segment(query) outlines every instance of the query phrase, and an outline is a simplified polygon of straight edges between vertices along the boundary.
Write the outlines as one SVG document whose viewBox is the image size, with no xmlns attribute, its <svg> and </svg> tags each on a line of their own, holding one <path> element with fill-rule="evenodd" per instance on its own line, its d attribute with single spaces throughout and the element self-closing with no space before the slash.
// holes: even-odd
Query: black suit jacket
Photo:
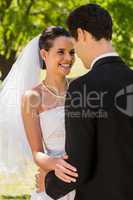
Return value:
<svg viewBox="0 0 133 200">
<path fill-rule="evenodd" d="M 70 84 L 66 100 L 65 111 L 66 133 L 66 151 L 69 157 L 69 163 L 76 167 L 79 175 L 76 183 L 64 183 L 55 176 L 53 171 L 48 174 L 46 178 L 46 192 L 54 199 L 60 198 L 72 190 L 76 189 L 76 193 L 75 200 L 132 200 L 133 198 L 133 71 L 122 61 L 120 57 L 113 57 L 108 57 L 102 58 L 95 63 L 93 69 L 85 75 L 77 79 Z"/>
</svg>

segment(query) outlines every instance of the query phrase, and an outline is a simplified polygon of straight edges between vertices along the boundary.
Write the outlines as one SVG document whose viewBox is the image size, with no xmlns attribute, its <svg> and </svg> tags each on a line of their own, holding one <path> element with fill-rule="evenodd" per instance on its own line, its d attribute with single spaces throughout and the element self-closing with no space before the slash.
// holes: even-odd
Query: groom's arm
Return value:
<svg viewBox="0 0 133 200">
<path fill-rule="evenodd" d="M 77 170 L 79 176 L 76 183 L 66 183 L 62 181 L 55 176 L 54 171 L 53 171 L 49 173 L 48 174 L 46 178 L 46 193 L 54 199 L 56 199 L 60 198 L 76 188 L 80 187 L 89 179 L 91 175 L 92 159 L 94 151 L 93 150 L 94 144 L 95 120 L 90 118 L 87 115 L 87 110 L 89 116 L 89 109 L 88 111 L 86 107 L 84 111 L 83 110 L 81 103 L 82 104 L 84 99 L 82 99 L 81 94 L 83 95 L 82 91 L 78 90 L 77 92 L 77 85 L 74 81 L 73 83 L 68 90 L 68 94 L 66 99 L 65 110 L 66 132 L 66 153 L 68 154 L 69 158 L 68 162 L 78 169 Z"/>
</svg>

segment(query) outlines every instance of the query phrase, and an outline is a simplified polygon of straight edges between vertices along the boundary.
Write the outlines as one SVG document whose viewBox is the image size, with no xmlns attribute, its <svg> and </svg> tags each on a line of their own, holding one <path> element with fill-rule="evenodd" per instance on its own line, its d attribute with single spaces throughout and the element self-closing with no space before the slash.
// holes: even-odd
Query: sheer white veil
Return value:
<svg viewBox="0 0 133 200">
<path fill-rule="evenodd" d="M 25 91 L 32 88 L 40 82 L 40 69 L 42 62 L 39 52 L 39 35 L 32 40 L 28 43 L 19 56 L 14 64 L 5 80 L 3 81 L 2 86 L 0 90 L 0 172 L 8 174 L 13 173 L 24 171 L 27 166 L 27 162 L 32 159 L 32 157 L 28 143 L 26 137 L 22 120 L 21 111 L 21 97 Z"/>
</svg>

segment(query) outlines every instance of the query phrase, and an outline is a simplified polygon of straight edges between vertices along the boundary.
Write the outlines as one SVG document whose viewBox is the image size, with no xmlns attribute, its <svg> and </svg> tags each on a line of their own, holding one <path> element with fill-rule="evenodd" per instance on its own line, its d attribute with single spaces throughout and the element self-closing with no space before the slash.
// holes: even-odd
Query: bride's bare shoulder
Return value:
<svg viewBox="0 0 133 200">
<path fill-rule="evenodd" d="M 31 89 L 26 91 L 25 92 L 23 96 L 27 98 L 31 97 L 37 99 L 35 98 L 40 98 L 42 95 L 42 85 L 40 84 Z M 43 91 L 44 93 L 44 90 Z"/>
<path fill-rule="evenodd" d="M 36 106 L 33 108 L 37 107 L 36 108 L 40 106 L 41 102 L 41 95 L 42 97 L 40 85 L 37 86 L 29 90 L 25 91 L 24 95 L 22 97 L 22 103 L 25 104 L 31 105 L 34 106 L 32 105 Z"/>
<path fill-rule="evenodd" d="M 26 91 L 25 92 L 23 96 L 23 98 L 27 99 L 31 98 L 29 99 L 35 99 L 40 98 L 40 94 L 37 90 L 31 89 Z"/>
</svg>

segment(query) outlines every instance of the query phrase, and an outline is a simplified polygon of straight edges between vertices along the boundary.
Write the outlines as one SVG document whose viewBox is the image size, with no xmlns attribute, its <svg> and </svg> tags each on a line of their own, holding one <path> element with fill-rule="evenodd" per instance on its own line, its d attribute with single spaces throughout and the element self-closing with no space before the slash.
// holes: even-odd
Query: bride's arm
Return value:
<svg viewBox="0 0 133 200">
<path fill-rule="evenodd" d="M 54 170 L 56 175 L 57 176 L 62 180 L 66 182 L 76 181 L 75 180 L 73 177 L 77 177 L 77 173 L 75 173 L 75 168 L 71 165 L 65 161 L 67 159 L 63 156 L 59 158 L 54 158 L 49 156 L 44 152 L 41 128 L 40 123 L 38 111 L 39 103 L 41 102 L 40 95 L 35 91 L 27 91 L 23 97 L 22 100 L 22 115 L 25 129 L 28 141 L 31 148 L 31 149 L 35 163 L 44 171 L 45 175 L 50 171 Z"/>
<path fill-rule="evenodd" d="M 38 107 L 40 103 L 40 95 L 35 91 L 30 90 L 32 91 L 27 91 L 22 98 L 22 116 L 26 134 L 28 141 L 29 144 L 32 152 L 33 158 L 36 164 L 42 169 L 46 172 L 48 172 L 52 170 L 54 170 L 54 161 L 52 157 L 50 157 L 44 153 L 44 151 L 42 139 L 42 134 L 40 124 L 38 111 Z"/>
</svg>

